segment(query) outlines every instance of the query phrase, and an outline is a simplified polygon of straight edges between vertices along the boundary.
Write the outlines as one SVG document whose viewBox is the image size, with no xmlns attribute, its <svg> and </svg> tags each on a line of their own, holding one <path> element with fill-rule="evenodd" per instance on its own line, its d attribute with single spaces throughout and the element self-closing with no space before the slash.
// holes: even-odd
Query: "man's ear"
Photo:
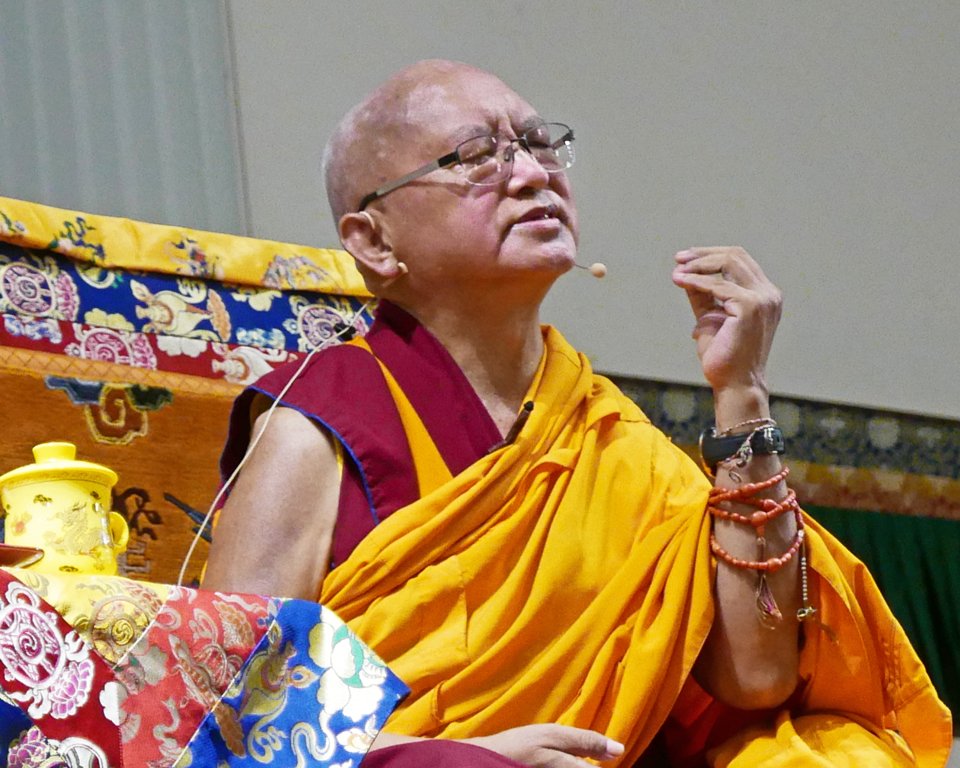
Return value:
<svg viewBox="0 0 960 768">
<path fill-rule="evenodd" d="M 373 215 L 365 211 L 344 214 L 341 218 L 338 227 L 341 241 L 345 249 L 362 265 L 374 274 L 382 278 L 392 277 L 397 271 L 397 261 L 389 240 L 381 225 Z"/>
</svg>

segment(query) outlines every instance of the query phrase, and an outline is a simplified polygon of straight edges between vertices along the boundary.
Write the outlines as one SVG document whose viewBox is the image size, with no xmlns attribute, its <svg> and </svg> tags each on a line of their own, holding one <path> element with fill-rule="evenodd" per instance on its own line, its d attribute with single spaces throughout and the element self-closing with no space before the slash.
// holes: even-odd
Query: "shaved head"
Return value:
<svg viewBox="0 0 960 768">
<path fill-rule="evenodd" d="M 405 147 L 416 143 L 418 129 L 429 115 L 440 110 L 447 99 L 450 87 L 465 75 L 497 78 L 493 75 L 463 63 L 444 60 L 425 60 L 412 65 L 392 76 L 344 116 L 332 135 L 324 151 L 323 170 L 326 189 L 334 220 L 338 221 L 344 214 L 355 210 L 361 198 L 395 176 L 413 169 L 401 166 Z"/>
</svg>

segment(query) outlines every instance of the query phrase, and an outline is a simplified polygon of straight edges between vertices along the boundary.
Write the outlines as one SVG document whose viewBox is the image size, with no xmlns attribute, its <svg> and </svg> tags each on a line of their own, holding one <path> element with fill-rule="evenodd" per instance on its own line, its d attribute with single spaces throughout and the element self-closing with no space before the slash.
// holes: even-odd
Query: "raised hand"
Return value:
<svg viewBox="0 0 960 768">
<path fill-rule="evenodd" d="M 727 389 L 756 389 L 766 393 L 765 368 L 775 331 L 781 315 L 782 297 L 778 288 L 768 279 L 754 259 L 740 247 L 702 247 L 680 251 L 675 257 L 677 263 L 672 274 L 673 282 L 686 292 L 696 319 L 693 335 L 705 377 L 715 392 Z"/>
</svg>

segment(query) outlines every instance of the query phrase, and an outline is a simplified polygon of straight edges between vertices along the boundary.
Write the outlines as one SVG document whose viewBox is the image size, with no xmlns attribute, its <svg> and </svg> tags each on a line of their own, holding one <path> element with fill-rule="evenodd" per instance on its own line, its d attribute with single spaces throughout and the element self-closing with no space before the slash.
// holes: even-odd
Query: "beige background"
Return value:
<svg viewBox="0 0 960 768">
<path fill-rule="evenodd" d="M 787 294 L 786 311 L 770 367 L 775 392 L 960 418 L 960 344 L 957 332 L 960 265 L 956 251 L 960 205 L 957 129 L 960 124 L 960 2 L 856 2 L 585 2 L 581 0 L 357 2 L 229 0 L 227 6 L 232 42 L 248 219 L 254 235 L 325 245 L 336 244 L 318 172 L 322 143 L 341 114 L 390 72 L 421 57 L 439 56 L 462 59 L 497 72 L 549 118 L 569 122 L 578 132 L 578 161 L 571 173 L 582 217 L 582 262 L 604 260 L 611 275 L 601 283 L 580 272 L 564 276 L 548 303 L 546 314 L 604 370 L 670 380 L 701 381 L 689 336 L 691 324 L 685 299 L 668 281 L 673 252 L 690 244 L 743 244 Z"/>
<path fill-rule="evenodd" d="M 550 118 L 571 123 L 578 133 L 578 162 L 571 174 L 583 217 L 582 261 L 605 260 L 611 275 L 601 283 L 579 271 L 560 280 L 545 313 L 605 371 L 686 382 L 702 381 L 688 333 L 692 325 L 685 299 L 668 281 L 673 252 L 691 244 L 743 244 L 786 293 L 786 312 L 770 366 L 771 388 L 783 394 L 959 418 L 958 266 L 960 77 L 960 4 L 953 0 L 902 3 L 898 0 L 613 0 L 593 3 L 574 0 L 302 0 L 0 0 L 0 193 L 67 208 L 318 245 L 337 245 L 318 174 L 322 145 L 339 115 L 391 71 L 425 56 L 456 57 L 496 71 Z"/>
</svg>

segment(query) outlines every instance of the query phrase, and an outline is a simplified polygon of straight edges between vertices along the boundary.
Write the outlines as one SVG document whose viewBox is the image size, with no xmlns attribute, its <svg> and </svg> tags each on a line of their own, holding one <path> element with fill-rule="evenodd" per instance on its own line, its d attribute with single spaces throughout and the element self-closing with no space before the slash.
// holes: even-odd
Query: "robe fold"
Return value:
<svg viewBox="0 0 960 768">
<path fill-rule="evenodd" d="M 412 690 L 385 729 L 407 735 L 453 739 L 488 734 L 530 723 L 553 722 L 597 730 L 625 744 L 626 753 L 613 764 L 631 766 L 643 753 L 670 714 L 712 625 L 714 565 L 709 548 L 710 519 L 705 510 L 710 485 L 697 466 L 645 417 L 641 410 L 550 328 L 544 328 L 546 353 L 528 396 L 534 407 L 515 440 L 454 473 L 442 471 L 440 453 L 401 385 L 381 366 L 405 434 L 422 496 L 380 520 L 325 579 L 319 599 L 348 623 Z M 861 755 L 878 755 L 877 765 L 944 766 L 951 744 L 951 721 L 922 666 L 863 565 L 815 523 L 808 520 L 812 591 L 822 624 L 805 624 L 800 705 L 765 728 L 751 728 L 710 752 L 714 765 L 740 768 L 765 764 L 758 749 L 778 756 L 778 765 L 813 765 L 811 755 L 841 756 L 855 744 Z M 369 354 L 369 347 L 359 338 L 349 344 Z"/>
</svg>

